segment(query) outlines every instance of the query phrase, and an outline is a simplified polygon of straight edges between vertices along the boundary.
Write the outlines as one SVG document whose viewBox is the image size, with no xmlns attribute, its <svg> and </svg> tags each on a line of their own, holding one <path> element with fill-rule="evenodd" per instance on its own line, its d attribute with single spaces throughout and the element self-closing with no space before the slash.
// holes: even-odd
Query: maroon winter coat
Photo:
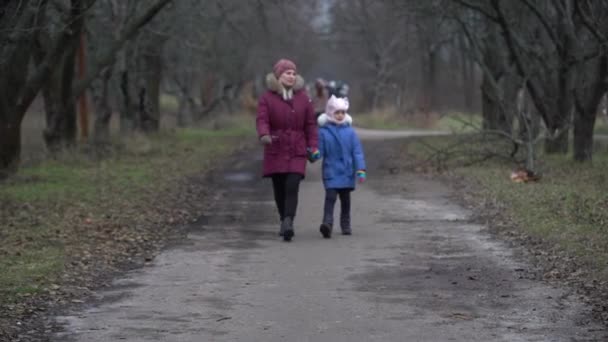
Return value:
<svg viewBox="0 0 608 342">
<path fill-rule="evenodd" d="M 317 149 L 318 145 L 318 135 L 316 119 L 312 104 L 304 89 L 304 80 L 298 76 L 291 99 L 284 100 L 283 88 L 273 74 L 269 74 L 266 78 L 268 90 L 261 97 L 259 101 L 256 123 L 258 136 L 270 135 L 273 143 L 264 146 L 263 174 L 265 177 L 278 173 L 297 173 L 305 176 L 307 157 L 307 148 Z"/>
</svg>

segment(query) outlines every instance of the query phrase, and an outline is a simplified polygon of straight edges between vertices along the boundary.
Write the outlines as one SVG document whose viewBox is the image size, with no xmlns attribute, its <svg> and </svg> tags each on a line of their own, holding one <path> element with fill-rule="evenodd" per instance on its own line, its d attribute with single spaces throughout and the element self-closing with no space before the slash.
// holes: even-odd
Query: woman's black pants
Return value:
<svg viewBox="0 0 608 342">
<path fill-rule="evenodd" d="M 273 185 L 274 197 L 281 221 L 287 217 L 294 218 L 297 210 L 299 186 L 302 179 L 303 178 L 301 174 L 291 173 L 283 173 L 279 174 L 275 174 L 271 176 Z"/>
</svg>

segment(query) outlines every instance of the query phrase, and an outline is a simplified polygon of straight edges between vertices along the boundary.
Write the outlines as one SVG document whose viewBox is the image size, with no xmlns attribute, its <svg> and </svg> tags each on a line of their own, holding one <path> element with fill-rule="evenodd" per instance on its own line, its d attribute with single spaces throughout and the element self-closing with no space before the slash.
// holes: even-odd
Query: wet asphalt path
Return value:
<svg viewBox="0 0 608 342">
<path fill-rule="evenodd" d="M 391 175 L 381 168 L 391 143 L 379 141 L 377 132 L 361 131 L 369 164 L 369 181 L 353 194 L 353 237 L 336 235 L 330 240 L 323 240 L 318 232 L 324 195 L 318 165 L 313 165 L 301 187 L 295 239 L 292 243 L 283 243 L 277 236 L 278 225 L 269 181 L 258 178 L 261 163 L 256 154 L 247 153 L 228 170 L 214 175 L 218 189 L 215 208 L 191 228 L 187 241 L 157 257 L 150 266 L 128 273 L 109 290 L 96 293 L 95 303 L 57 318 L 66 331 L 53 337 L 54 341 L 100 342 L 105 341 L 178 341 L 189 342 L 212 341 L 571 341 L 606 341 L 606 331 L 589 320 L 589 310 L 567 292 L 524 277 L 522 271 L 528 267 L 504 244 L 493 239 L 484 226 L 470 222 L 471 213 L 454 202 L 450 191 L 443 185 L 408 174 Z"/>
</svg>

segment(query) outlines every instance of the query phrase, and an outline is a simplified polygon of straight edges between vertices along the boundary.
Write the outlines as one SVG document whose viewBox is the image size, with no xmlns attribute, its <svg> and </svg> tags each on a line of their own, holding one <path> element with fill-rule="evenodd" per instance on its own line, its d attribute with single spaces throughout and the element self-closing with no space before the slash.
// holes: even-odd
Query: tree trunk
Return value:
<svg viewBox="0 0 608 342">
<path fill-rule="evenodd" d="M 96 109 L 94 127 L 94 143 L 100 145 L 110 143 L 110 122 L 112 114 L 112 109 L 109 102 L 109 84 L 112 77 L 112 68 L 107 68 L 102 75 L 100 88 L 94 98 Z"/>
<path fill-rule="evenodd" d="M 138 87 L 137 94 L 137 100 L 136 123 L 136 129 L 143 131 L 145 131 L 144 124 L 145 126 L 145 121 L 149 115 L 148 113 L 147 92 L 146 87 L 142 84 Z"/>
<path fill-rule="evenodd" d="M 502 95 L 503 107 L 500 108 L 497 126 L 498 129 L 510 135 L 513 133 L 513 125 L 514 119 L 517 113 L 517 101 L 520 84 L 520 79 L 516 74 L 510 73 L 503 76 L 502 89 Z"/>
<path fill-rule="evenodd" d="M 6 2 L 0 14 L 0 25 L 6 32 L 0 38 L 0 59 L 4 62 L 0 63 L 0 99 L 0 174 L 6 175 L 12 172 L 18 166 L 20 149 L 20 124 L 27 110 L 47 81 L 52 71 L 65 55 L 71 41 L 78 38 L 82 28 L 85 6 L 81 1 L 71 1 L 70 15 L 65 21 L 66 25 L 61 24 L 62 29 L 57 38 L 50 43 L 42 59 L 30 66 L 31 55 L 35 48 L 35 38 L 43 25 L 39 25 L 38 21 L 45 16 L 38 15 L 45 12 L 48 1 L 31 4 L 27 1 Z M 114 60 L 116 51 L 172 0 L 158 0 L 144 12 L 144 14 L 136 18 L 122 31 L 122 35 L 106 49 L 84 79 L 75 84 L 72 93 L 77 97 L 81 94 L 103 68 Z M 74 135 L 76 131 L 76 123 L 74 119 Z M 71 127 L 65 126 L 68 133 Z M 75 103 L 74 97 L 70 101 Z"/>
<path fill-rule="evenodd" d="M 180 127 L 187 127 L 191 120 L 189 118 L 191 117 L 191 113 L 188 108 L 189 107 L 188 102 L 188 100 L 182 96 L 178 96 L 177 122 L 177 126 Z"/>
<path fill-rule="evenodd" d="M 134 106 L 131 98 L 133 86 L 132 81 L 132 76 L 130 71 L 131 66 L 128 62 L 132 60 L 133 49 L 129 46 L 125 46 L 119 53 L 117 60 L 118 62 L 118 70 L 120 86 L 119 98 L 120 128 L 120 133 L 123 137 L 129 135 L 136 127 Z"/>
<path fill-rule="evenodd" d="M 481 86 L 482 90 L 482 128 L 485 130 L 492 130 L 496 128 L 497 124 L 497 119 L 499 110 L 498 106 L 499 107 L 497 99 L 498 95 L 488 79 L 489 76 L 484 73 Z"/>
<path fill-rule="evenodd" d="M 548 154 L 567 154 L 569 145 L 569 125 L 571 118 L 571 114 L 573 107 L 573 95 L 570 89 L 572 88 L 571 84 L 573 76 L 573 71 L 565 67 L 563 67 L 558 70 L 557 81 L 558 79 L 557 85 L 558 97 L 553 110 L 552 124 L 548 125 L 551 130 L 551 134 L 559 130 L 558 136 L 548 141 L 545 145 L 545 152 Z"/>
<path fill-rule="evenodd" d="M 140 111 L 140 117 L 141 127 L 144 132 L 155 132 L 159 130 L 160 124 L 160 85 L 162 77 L 162 58 L 158 50 L 158 54 L 154 53 L 143 57 L 145 69 L 144 71 L 144 90 L 145 98 L 140 100 L 140 107 L 144 105 L 143 111 Z"/>
<path fill-rule="evenodd" d="M 125 136 L 131 133 L 136 127 L 135 118 L 134 112 L 131 99 L 130 82 L 130 76 L 128 70 L 123 70 L 120 74 L 120 92 L 121 96 L 120 123 L 120 131 L 121 135 Z"/>
<path fill-rule="evenodd" d="M 378 109 L 380 105 L 380 101 L 381 93 L 380 87 L 376 82 L 374 85 L 372 100 L 371 103 L 371 108 L 372 112 L 374 112 Z"/>
<path fill-rule="evenodd" d="M 526 168 L 531 171 L 535 172 L 536 148 L 536 139 L 540 130 L 540 116 L 534 112 L 534 109 L 529 100 L 528 94 L 526 93 L 525 88 L 520 88 L 517 92 L 517 100 L 515 108 L 517 114 L 516 118 L 519 126 L 518 137 L 523 141 L 526 148 Z"/>
<path fill-rule="evenodd" d="M 558 70 L 557 79 L 557 99 L 552 107 L 552 114 L 548 127 L 552 135 L 559 131 L 556 138 L 548 140 L 545 146 L 545 153 L 550 154 L 567 154 L 569 149 L 569 127 L 572 117 L 572 111 L 574 107 L 574 94 L 571 92 L 573 75 L 574 70 L 563 67 Z"/>
<path fill-rule="evenodd" d="M 73 91 L 73 85 L 76 72 L 77 51 L 81 43 L 82 32 L 84 27 L 84 17 L 82 13 L 85 5 L 79 1 L 71 1 L 71 14 L 73 18 L 65 30 L 66 39 L 59 52 L 57 61 L 49 67 L 47 81 L 41 84 L 46 115 L 46 126 L 43 135 L 47 148 L 51 151 L 56 151 L 64 147 L 75 145 L 77 136 L 77 115 L 75 97 Z M 38 64 L 42 64 L 45 60 L 51 44 L 43 42 L 51 35 L 45 31 L 41 31 L 39 37 L 39 50 L 36 59 Z"/>
<path fill-rule="evenodd" d="M 608 94 L 604 94 L 602 98 L 601 104 L 598 110 L 600 115 L 606 120 L 608 120 Z"/>
<path fill-rule="evenodd" d="M 534 106 L 527 93 L 524 88 L 519 90 L 517 106 L 517 111 L 518 115 L 517 117 L 519 130 L 518 135 L 521 139 L 527 142 L 532 142 L 537 138 L 540 133 L 541 125 L 541 117 L 535 110 Z"/>
<path fill-rule="evenodd" d="M 16 120 L 4 120 L 0 125 L 0 180 L 7 178 L 11 174 L 15 173 L 18 168 L 20 160 L 21 144 L 21 128 L 20 130 L 21 120 Z M 14 118 L 15 117 L 14 113 L 5 113 L 0 113 L 0 117 Z"/>
<path fill-rule="evenodd" d="M 482 128 L 485 130 L 494 130 L 503 132 L 508 135 L 512 135 L 513 119 L 516 112 L 517 90 L 513 74 L 509 77 L 503 77 L 501 85 L 502 94 L 499 94 L 497 89 L 492 85 L 488 75 L 484 73 L 482 84 L 482 119 L 483 117 Z"/>
<path fill-rule="evenodd" d="M 557 134 L 557 135 L 552 138 L 545 141 L 544 149 L 545 153 L 550 154 L 568 154 L 569 136 L 569 129 L 564 129 Z"/>
<path fill-rule="evenodd" d="M 224 83 L 223 81 L 224 85 L 222 91 L 222 102 L 224 106 L 224 110 L 226 113 L 233 114 L 234 112 L 234 106 L 236 85 L 228 82 Z"/>
<path fill-rule="evenodd" d="M 505 127 L 507 121 L 502 104 L 506 103 L 504 96 L 505 81 L 504 59 L 501 53 L 501 48 L 499 45 L 499 36 L 495 26 L 493 25 L 489 27 L 490 35 L 483 42 L 482 58 L 483 74 L 481 87 L 482 93 L 482 116 L 483 120 L 482 125 L 483 129 L 490 130 L 498 130 Z M 506 131 L 511 132 L 507 127 Z"/>
<path fill-rule="evenodd" d="M 78 115 L 80 131 L 80 136 L 83 141 L 87 141 L 89 137 L 89 108 L 86 91 L 78 96 L 78 111 Z M 78 72 L 78 79 L 81 80 L 86 76 L 86 47 L 85 36 L 84 32 L 81 32 L 78 46 L 77 50 Z"/>
<path fill-rule="evenodd" d="M 574 160 L 580 162 L 588 161 L 592 160 L 594 128 L 598 113 L 600 109 L 602 101 L 608 88 L 608 54 L 606 54 L 596 62 L 590 62 L 580 67 L 579 76 L 579 81 L 584 82 L 584 86 L 579 91 L 575 92 L 575 105 L 576 111 L 574 125 Z"/>
<path fill-rule="evenodd" d="M 42 90 L 46 123 L 46 127 L 43 131 L 43 138 L 47 148 L 51 151 L 55 152 L 59 150 L 60 148 L 62 137 L 62 128 L 64 127 L 64 123 L 62 122 L 65 118 L 61 105 L 61 101 L 57 89 L 51 81 L 49 84 L 45 85 Z M 53 81 L 56 77 L 52 77 Z"/>
<path fill-rule="evenodd" d="M 593 136 L 596 117 L 596 110 L 583 112 L 578 112 L 575 118 L 574 125 L 574 160 L 580 162 L 589 161 L 592 159 L 593 149 Z"/>
<path fill-rule="evenodd" d="M 195 120 L 195 118 L 199 110 L 197 105 L 194 99 L 191 95 L 190 89 L 186 86 L 182 82 L 181 83 L 176 77 L 174 80 L 175 87 L 176 85 L 178 89 L 176 96 L 178 100 L 177 121 L 178 127 L 186 127 Z"/>
<path fill-rule="evenodd" d="M 430 111 L 434 110 L 437 104 L 436 102 L 437 80 L 437 52 L 433 49 L 429 48 L 428 53 L 428 61 L 427 59 L 428 67 L 428 73 L 426 76 L 426 89 L 428 105 L 428 110 Z"/>
<path fill-rule="evenodd" d="M 28 72 L 32 55 L 35 50 L 34 40 L 38 31 L 30 29 L 38 22 L 35 14 L 37 10 L 44 11 L 46 4 L 35 10 L 28 1 L 12 2 L 4 2 L 0 15 L 0 26 L 3 32 L 0 36 L 0 158 L 0 179 L 3 179 L 16 172 L 19 166 L 21 149 L 21 124 L 30 100 L 24 96 L 28 85 Z"/>
<path fill-rule="evenodd" d="M 200 91 L 200 95 L 201 107 L 204 108 L 210 106 L 214 102 L 217 97 L 217 80 L 214 74 L 210 74 L 202 81 Z"/>
<path fill-rule="evenodd" d="M 66 54 L 43 87 L 42 91 L 46 115 L 46 126 L 43 135 L 47 148 L 51 151 L 56 151 L 64 147 L 75 145 L 77 134 L 77 121 L 76 108 L 72 91 L 72 87 L 75 74 L 75 65 L 76 49 L 70 46 L 71 51 Z"/>
<path fill-rule="evenodd" d="M 465 109 L 468 113 L 472 113 L 474 110 L 474 91 L 475 87 L 474 70 L 474 66 L 472 61 L 463 53 L 462 58 L 464 58 L 463 63 L 463 69 L 462 71 L 463 75 L 463 79 L 464 103 Z"/>
<path fill-rule="evenodd" d="M 492 85 L 488 75 L 484 73 L 482 84 L 482 128 L 485 130 L 496 130 L 501 131 L 509 135 L 512 133 L 513 114 L 515 111 L 517 92 L 510 83 L 512 79 L 508 78 L 503 78 L 502 87 L 502 94 L 499 94 L 497 89 Z"/>
</svg>

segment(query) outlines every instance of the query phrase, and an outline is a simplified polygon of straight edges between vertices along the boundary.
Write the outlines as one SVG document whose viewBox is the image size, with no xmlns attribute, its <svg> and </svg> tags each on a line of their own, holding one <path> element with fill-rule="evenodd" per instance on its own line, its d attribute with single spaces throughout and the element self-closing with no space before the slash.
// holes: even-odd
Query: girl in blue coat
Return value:
<svg viewBox="0 0 608 342">
<path fill-rule="evenodd" d="M 324 238 L 330 238 L 333 227 L 334 207 L 338 196 L 341 204 L 340 223 L 342 234 L 352 235 L 350 215 L 350 194 L 355 189 L 356 181 L 363 183 L 366 178 L 366 168 L 363 150 L 359 139 L 352 125 L 352 118 L 346 113 L 349 107 L 348 98 L 337 98 L 333 96 L 327 101 L 326 112 L 318 117 L 319 131 L 319 146 L 320 158 L 323 158 L 322 166 L 323 180 L 326 193 L 325 198 L 323 220 L 319 230 Z"/>
</svg>

